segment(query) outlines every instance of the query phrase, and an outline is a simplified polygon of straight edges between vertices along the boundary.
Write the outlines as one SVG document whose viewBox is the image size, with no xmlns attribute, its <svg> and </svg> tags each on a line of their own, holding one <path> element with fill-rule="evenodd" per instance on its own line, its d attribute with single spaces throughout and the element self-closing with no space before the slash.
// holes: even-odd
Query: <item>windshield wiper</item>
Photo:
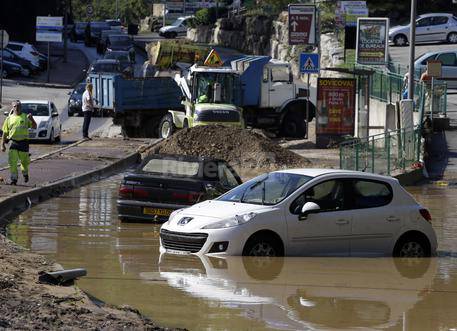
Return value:
<svg viewBox="0 0 457 331">
<path fill-rule="evenodd" d="M 245 196 L 248 191 L 251 191 L 263 183 L 264 184 L 265 182 L 269 177 L 269 175 L 266 175 L 266 176 L 258 181 L 245 190 L 240 198 L 239 202 L 243 203 L 244 201 L 245 203 L 244 198 Z M 263 193 L 262 203 L 263 205 L 265 193 L 265 185 L 264 185 L 263 189 Z"/>
</svg>

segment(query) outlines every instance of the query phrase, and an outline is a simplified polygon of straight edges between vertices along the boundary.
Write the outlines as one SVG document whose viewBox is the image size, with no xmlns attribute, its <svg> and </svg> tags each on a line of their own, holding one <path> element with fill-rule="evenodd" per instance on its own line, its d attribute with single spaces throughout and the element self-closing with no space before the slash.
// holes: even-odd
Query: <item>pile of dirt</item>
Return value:
<svg viewBox="0 0 457 331">
<path fill-rule="evenodd" d="M 225 160 L 238 169 L 256 169 L 260 171 L 270 170 L 276 170 L 286 168 L 292 168 L 309 167 L 310 161 L 288 150 L 281 147 L 257 130 L 249 130 L 219 126 L 199 126 L 197 127 L 184 129 L 179 131 L 174 135 L 157 145 L 153 151 L 154 153 L 188 155 L 211 157 Z"/>
<path fill-rule="evenodd" d="M 52 265 L 44 258 L 29 252 L 6 239 L 0 233 L 0 329 L 27 330 L 47 329 L 86 330 L 169 330 L 157 326 L 150 320 L 140 315 L 138 311 L 127 306 L 119 308 L 107 305 L 97 306 L 89 299 L 87 295 L 74 286 L 67 287 L 46 285 L 38 283 L 38 272 L 42 270 L 51 271 L 56 267 Z"/>
</svg>

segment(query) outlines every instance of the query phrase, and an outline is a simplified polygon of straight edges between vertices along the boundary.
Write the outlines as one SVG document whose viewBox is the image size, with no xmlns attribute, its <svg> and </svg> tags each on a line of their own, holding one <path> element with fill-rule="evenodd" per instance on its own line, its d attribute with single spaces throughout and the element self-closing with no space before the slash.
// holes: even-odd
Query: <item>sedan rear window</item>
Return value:
<svg viewBox="0 0 457 331">
<path fill-rule="evenodd" d="M 194 162 L 184 161 L 165 159 L 152 159 L 144 165 L 142 169 L 145 172 L 167 175 L 178 176 L 188 176 L 193 177 L 198 175 L 199 171 L 199 162 Z"/>
</svg>

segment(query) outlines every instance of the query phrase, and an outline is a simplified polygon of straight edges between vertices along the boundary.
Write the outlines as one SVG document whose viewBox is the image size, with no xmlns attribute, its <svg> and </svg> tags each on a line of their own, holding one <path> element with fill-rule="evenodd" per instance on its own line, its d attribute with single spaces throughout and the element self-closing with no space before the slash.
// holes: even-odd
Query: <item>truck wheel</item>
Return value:
<svg viewBox="0 0 457 331">
<path fill-rule="evenodd" d="M 176 131 L 176 127 L 173 122 L 173 118 L 171 114 L 166 114 L 162 119 L 159 126 L 159 134 L 160 138 L 166 139 L 168 138 Z"/>
<path fill-rule="evenodd" d="M 305 120 L 304 115 L 300 112 L 289 112 L 285 117 L 282 124 L 281 132 L 283 136 L 289 137 L 300 138 L 304 136 L 306 132 L 305 125 Z"/>
</svg>

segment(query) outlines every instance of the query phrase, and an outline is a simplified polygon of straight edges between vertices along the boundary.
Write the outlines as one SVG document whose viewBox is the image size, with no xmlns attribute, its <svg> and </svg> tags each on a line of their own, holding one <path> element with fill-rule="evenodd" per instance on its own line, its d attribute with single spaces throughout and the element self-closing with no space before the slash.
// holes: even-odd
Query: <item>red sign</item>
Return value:
<svg viewBox="0 0 457 331">
<path fill-rule="evenodd" d="M 316 44 L 316 35 L 315 31 L 316 21 L 316 11 L 315 6 L 296 4 L 292 4 L 288 6 L 289 12 L 289 45 L 312 45 Z"/>
<path fill-rule="evenodd" d="M 317 122 L 316 133 L 323 135 L 354 135 L 356 79 L 334 78 L 318 78 L 318 85 L 317 114 Z"/>
</svg>

